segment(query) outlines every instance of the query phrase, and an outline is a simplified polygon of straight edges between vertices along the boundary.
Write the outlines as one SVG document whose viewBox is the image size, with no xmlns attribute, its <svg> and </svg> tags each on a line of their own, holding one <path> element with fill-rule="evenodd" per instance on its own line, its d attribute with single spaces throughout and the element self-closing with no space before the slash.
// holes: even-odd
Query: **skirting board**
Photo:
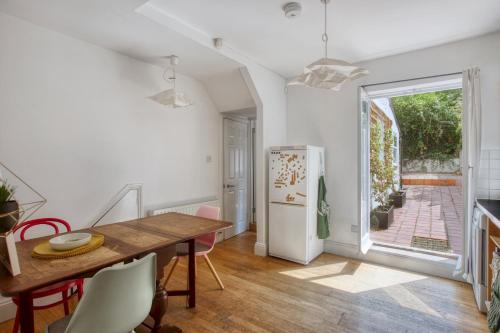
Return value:
<svg viewBox="0 0 500 333">
<path fill-rule="evenodd" d="M 325 243 L 325 252 L 334 254 L 340 256 L 346 257 L 382 265 L 415 272 L 464 282 L 461 276 L 453 274 L 456 266 L 456 260 L 429 255 L 414 253 L 408 253 L 405 251 L 392 249 L 375 245 L 370 249 L 366 255 L 360 253 L 357 245 L 343 243 L 327 240 Z"/>
<path fill-rule="evenodd" d="M 254 246 L 254 254 L 258 256 L 267 256 L 267 248 L 266 244 L 262 243 L 256 242 Z"/>
<path fill-rule="evenodd" d="M 16 306 L 10 298 L 6 298 L 0 297 L 0 322 L 2 322 L 15 318 Z"/>
</svg>

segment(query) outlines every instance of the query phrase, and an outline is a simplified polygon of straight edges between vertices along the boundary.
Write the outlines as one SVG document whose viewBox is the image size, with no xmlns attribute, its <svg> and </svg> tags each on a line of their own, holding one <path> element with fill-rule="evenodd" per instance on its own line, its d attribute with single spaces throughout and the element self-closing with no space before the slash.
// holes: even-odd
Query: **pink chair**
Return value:
<svg viewBox="0 0 500 333">
<path fill-rule="evenodd" d="M 195 257 L 203 256 L 214 277 L 222 290 L 224 289 L 224 286 L 213 266 L 208 256 L 208 255 L 212 250 L 215 244 L 216 236 L 216 232 L 208 234 L 195 238 Z M 164 289 L 174 270 L 180 259 L 180 258 L 188 256 L 188 243 L 177 244 L 176 251 L 177 252 L 174 263 L 165 280 L 164 285 Z M 211 206 L 203 205 L 196 211 L 196 216 L 212 219 L 219 219 L 220 208 Z"/>
<path fill-rule="evenodd" d="M 68 303 L 69 297 L 68 292 L 69 292 L 76 288 L 79 301 L 83 294 L 83 279 L 78 279 L 74 280 L 64 281 L 47 287 L 36 290 L 32 293 L 32 302 L 36 299 L 38 299 L 52 295 L 61 294 L 61 300 L 47 304 L 41 305 L 34 305 L 32 310 L 39 310 L 63 304 L 65 315 L 69 315 L 69 307 Z M 71 230 L 69 223 L 61 219 L 55 218 L 42 218 L 23 222 L 14 228 L 14 232 L 20 231 L 20 237 L 21 241 L 25 241 L 27 229 L 37 226 L 47 226 L 52 228 L 55 234 L 59 234 L 59 228 L 62 226 L 65 230 L 62 232 L 70 232 Z M 16 315 L 12 332 L 17 333 L 19 328 L 19 300 L 17 297 L 13 297 L 13 301 L 17 306 Z"/>
</svg>

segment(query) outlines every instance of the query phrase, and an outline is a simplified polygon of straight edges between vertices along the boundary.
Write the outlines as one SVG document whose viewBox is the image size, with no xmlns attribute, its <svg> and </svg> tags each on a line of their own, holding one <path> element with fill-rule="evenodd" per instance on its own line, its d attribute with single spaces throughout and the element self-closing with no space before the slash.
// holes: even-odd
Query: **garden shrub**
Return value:
<svg viewBox="0 0 500 333">
<path fill-rule="evenodd" d="M 403 159 L 424 159 L 447 160 L 458 157 L 461 150 L 462 140 L 462 89 L 451 90 L 396 97 L 391 98 L 391 105 L 394 111 L 400 127 L 401 149 L 401 155 Z"/>
</svg>

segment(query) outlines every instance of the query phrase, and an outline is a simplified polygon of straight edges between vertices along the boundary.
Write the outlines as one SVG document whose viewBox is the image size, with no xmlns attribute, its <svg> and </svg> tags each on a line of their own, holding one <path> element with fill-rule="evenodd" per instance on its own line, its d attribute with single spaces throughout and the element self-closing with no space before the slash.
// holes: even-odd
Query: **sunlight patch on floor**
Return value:
<svg viewBox="0 0 500 333">
<path fill-rule="evenodd" d="M 282 274 L 295 278 L 304 280 L 309 279 L 327 276 L 329 275 L 340 274 L 344 269 L 348 263 L 347 261 L 343 262 L 332 264 L 304 268 L 279 272 Z"/>
<path fill-rule="evenodd" d="M 405 287 L 401 285 L 396 285 L 384 289 L 385 292 L 392 298 L 401 306 L 407 308 L 423 313 L 437 317 L 442 318 L 440 314 L 420 299 Z"/>
<path fill-rule="evenodd" d="M 356 264 L 346 261 L 347 262 L 311 267 L 280 272 L 282 274 L 299 279 L 304 280 L 324 286 L 352 293 L 357 293 L 394 286 L 402 284 L 426 279 L 427 277 L 422 275 L 365 263 Z"/>
<path fill-rule="evenodd" d="M 425 276 L 375 265 L 365 263 L 361 263 L 353 272 L 340 275 L 313 280 L 312 282 L 325 286 L 341 290 L 352 293 L 358 293 L 387 287 L 405 283 L 412 282 L 425 279 Z"/>
</svg>

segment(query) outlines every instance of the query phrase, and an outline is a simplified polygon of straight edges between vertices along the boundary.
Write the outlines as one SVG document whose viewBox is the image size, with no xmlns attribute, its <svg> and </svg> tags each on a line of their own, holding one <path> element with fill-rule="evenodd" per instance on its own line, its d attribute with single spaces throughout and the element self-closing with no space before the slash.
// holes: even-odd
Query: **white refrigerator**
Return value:
<svg viewBox="0 0 500 333">
<path fill-rule="evenodd" d="M 269 255 L 303 264 L 307 264 L 316 257 L 323 252 L 323 241 L 317 237 L 317 217 L 318 183 L 320 175 L 324 174 L 324 148 L 307 145 L 293 146 L 271 147 L 269 163 Z"/>
</svg>

